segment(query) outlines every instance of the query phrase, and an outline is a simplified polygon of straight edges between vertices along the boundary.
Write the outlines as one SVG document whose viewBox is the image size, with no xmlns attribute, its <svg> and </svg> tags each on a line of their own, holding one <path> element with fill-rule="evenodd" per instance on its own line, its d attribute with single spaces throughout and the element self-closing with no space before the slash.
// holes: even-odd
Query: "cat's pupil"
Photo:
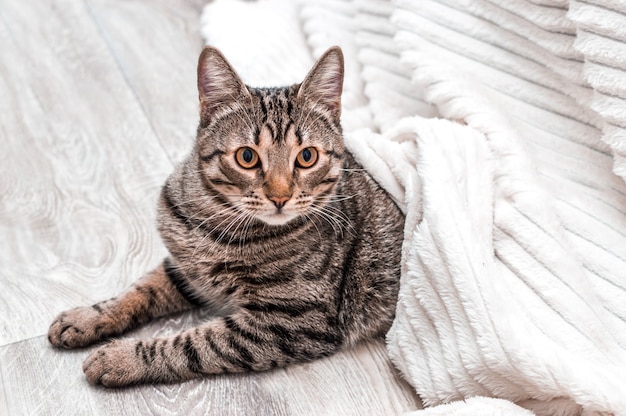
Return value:
<svg viewBox="0 0 626 416">
<path fill-rule="evenodd" d="M 242 159 L 243 157 L 244 162 L 249 163 L 252 161 L 254 156 L 252 150 L 250 149 L 245 149 L 242 154 Z"/>
<path fill-rule="evenodd" d="M 305 162 L 310 162 L 312 157 L 312 152 L 307 148 L 302 151 L 302 157 Z"/>
</svg>

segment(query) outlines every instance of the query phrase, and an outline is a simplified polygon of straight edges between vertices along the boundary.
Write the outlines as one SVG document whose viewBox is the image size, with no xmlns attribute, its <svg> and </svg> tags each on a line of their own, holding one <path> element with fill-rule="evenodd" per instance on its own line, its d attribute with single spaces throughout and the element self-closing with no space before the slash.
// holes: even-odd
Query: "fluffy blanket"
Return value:
<svg viewBox="0 0 626 416">
<path fill-rule="evenodd" d="M 616 0 L 299 0 L 262 0 L 247 2 L 217 0 L 205 7 L 202 31 L 207 41 L 221 48 L 250 84 L 267 85 L 299 82 L 320 53 L 333 43 L 342 46 L 347 59 L 343 117 L 347 146 L 398 202 L 407 216 L 397 317 L 387 336 L 389 357 L 421 397 L 426 408 L 415 415 L 523 415 L 626 414 L 626 129 L 626 3 Z"/>
</svg>

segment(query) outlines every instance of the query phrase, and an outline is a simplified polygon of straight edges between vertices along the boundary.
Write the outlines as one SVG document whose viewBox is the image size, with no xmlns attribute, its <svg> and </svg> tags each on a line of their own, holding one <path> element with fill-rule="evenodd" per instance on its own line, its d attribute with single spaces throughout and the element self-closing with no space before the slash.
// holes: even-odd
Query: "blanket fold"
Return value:
<svg viewBox="0 0 626 416">
<path fill-rule="evenodd" d="M 343 47 L 346 59 L 343 120 L 347 147 L 394 199 L 406 215 L 400 291 L 395 321 L 387 336 L 390 359 L 418 393 L 427 409 L 413 414 L 571 415 L 584 414 L 626 415 L 626 143 L 626 24 L 626 5 L 616 0 L 573 1 L 565 0 L 298 0 L 259 0 L 256 4 L 217 0 L 205 7 L 203 32 L 208 42 L 223 49 L 248 82 L 262 78 L 285 84 L 303 77 L 315 57 L 333 43 Z M 244 18 L 254 36 L 245 38 L 234 28 L 217 23 Z M 260 58 L 248 69 L 250 47 Z M 263 21 L 253 18 L 263 12 Z"/>
</svg>

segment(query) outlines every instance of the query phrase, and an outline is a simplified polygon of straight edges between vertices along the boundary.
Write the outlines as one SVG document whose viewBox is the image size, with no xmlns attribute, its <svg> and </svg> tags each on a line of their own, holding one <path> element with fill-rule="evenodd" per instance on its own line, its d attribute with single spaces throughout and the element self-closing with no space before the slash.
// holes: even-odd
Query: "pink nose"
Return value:
<svg viewBox="0 0 626 416">
<path fill-rule="evenodd" d="M 271 197 L 269 198 L 279 210 L 283 207 L 290 198 L 289 196 L 285 196 L 283 197 Z"/>
</svg>

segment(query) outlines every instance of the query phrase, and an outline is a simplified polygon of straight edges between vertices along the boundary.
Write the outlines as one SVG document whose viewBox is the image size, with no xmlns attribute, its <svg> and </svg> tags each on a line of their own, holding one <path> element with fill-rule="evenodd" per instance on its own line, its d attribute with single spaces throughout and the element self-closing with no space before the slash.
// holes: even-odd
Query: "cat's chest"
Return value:
<svg viewBox="0 0 626 416">
<path fill-rule="evenodd" d="M 215 249 L 210 252 L 205 252 L 201 260 L 191 261 L 189 277 L 191 286 L 199 293 L 212 298 L 218 297 L 224 300 L 245 301 L 245 298 L 259 296 L 294 296 L 294 294 L 328 290 L 337 279 L 332 277 L 340 274 L 343 266 L 342 258 L 331 245 L 325 245 L 319 242 L 304 249 L 293 243 L 284 246 L 272 247 L 268 244 L 265 249 L 250 247 L 233 251 Z"/>
<path fill-rule="evenodd" d="M 269 232 L 265 229 L 236 233 L 207 232 L 198 227 L 192 230 L 184 229 L 186 233 L 184 238 L 173 240 L 176 244 L 169 248 L 177 263 L 188 271 L 187 278 L 191 287 L 202 297 L 225 300 L 240 300 L 247 297 L 262 296 L 294 296 L 308 293 L 328 291 L 346 269 L 345 259 L 352 242 L 350 233 L 336 233 L 332 227 L 315 222 L 305 222 L 289 228 L 273 229 Z"/>
</svg>

